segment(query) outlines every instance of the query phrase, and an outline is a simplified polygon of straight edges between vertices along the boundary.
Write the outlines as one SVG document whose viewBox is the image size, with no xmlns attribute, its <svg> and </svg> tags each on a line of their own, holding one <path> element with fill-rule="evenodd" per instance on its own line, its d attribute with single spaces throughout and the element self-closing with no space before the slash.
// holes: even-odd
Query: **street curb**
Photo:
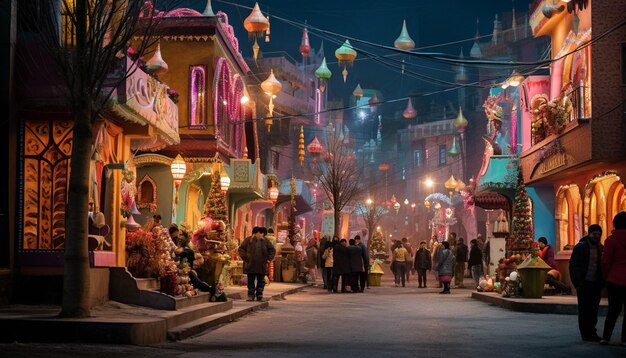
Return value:
<svg viewBox="0 0 626 358">
<path fill-rule="evenodd" d="M 540 299 L 513 298 L 505 297 L 495 293 L 476 292 L 472 292 L 471 298 L 507 309 L 520 312 L 551 314 L 578 315 L 578 306 L 575 300 L 572 302 L 559 302 L 555 299 L 549 300 L 544 298 Z M 606 302 L 601 302 L 599 310 L 599 316 L 606 316 L 608 308 Z"/>
</svg>

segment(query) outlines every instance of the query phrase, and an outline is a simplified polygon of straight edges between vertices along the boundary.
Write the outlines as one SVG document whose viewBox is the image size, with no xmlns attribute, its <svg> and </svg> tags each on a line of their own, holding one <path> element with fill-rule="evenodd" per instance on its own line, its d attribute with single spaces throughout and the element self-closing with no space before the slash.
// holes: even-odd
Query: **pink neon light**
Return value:
<svg viewBox="0 0 626 358">
<path fill-rule="evenodd" d="M 190 76 L 190 90 L 191 94 L 190 99 L 190 127 L 204 127 L 206 124 L 206 70 L 206 66 L 202 65 L 196 65 L 191 67 Z"/>
</svg>

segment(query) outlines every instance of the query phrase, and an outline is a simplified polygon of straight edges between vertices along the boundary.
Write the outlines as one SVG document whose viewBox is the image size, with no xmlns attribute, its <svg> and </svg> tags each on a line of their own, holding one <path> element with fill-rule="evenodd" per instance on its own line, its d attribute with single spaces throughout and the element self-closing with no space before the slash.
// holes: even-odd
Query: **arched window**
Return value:
<svg viewBox="0 0 626 358">
<path fill-rule="evenodd" d="M 191 128 L 206 128 L 207 124 L 206 115 L 206 95 L 206 66 L 202 65 L 195 65 L 190 66 L 189 89 L 189 124 Z"/>
<path fill-rule="evenodd" d="M 153 205 L 157 205 L 157 188 L 156 183 L 149 175 L 145 175 L 139 183 L 138 187 L 139 189 L 137 195 L 138 195 L 137 206 L 139 208 L 149 208 Z"/>
<path fill-rule="evenodd" d="M 237 142 L 241 140 L 241 130 L 237 127 L 240 123 L 241 119 L 241 98 L 244 92 L 244 83 L 238 75 L 232 76 L 230 67 L 224 58 L 220 58 L 217 63 L 215 76 L 213 84 L 214 88 L 214 116 L 215 134 L 224 144 L 238 151 Z"/>
</svg>

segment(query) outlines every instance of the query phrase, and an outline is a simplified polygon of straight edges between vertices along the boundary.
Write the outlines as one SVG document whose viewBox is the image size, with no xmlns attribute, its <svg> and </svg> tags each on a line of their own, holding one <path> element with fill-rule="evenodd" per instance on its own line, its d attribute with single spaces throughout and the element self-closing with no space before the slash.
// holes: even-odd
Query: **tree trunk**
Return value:
<svg viewBox="0 0 626 358">
<path fill-rule="evenodd" d="M 341 225 L 340 221 L 341 217 L 341 212 L 338 210 L 334 209 L 334 234 L 340 238 L 341 238 Z"/>
<path fill-rule="evenodd" d="M 68 205 L 66 209 L 64 269 L 64 276 L 62 306 L 61 317 L 90 317 L 89 297 L 90 287 L 88 245 L 88 204 L 89 170 L 92 136 L 89 111 L 87 101 L 83 101 L 85 107 L 81 110 L 75 107 L 70 177 L 68 199 Z"/>
</svg>

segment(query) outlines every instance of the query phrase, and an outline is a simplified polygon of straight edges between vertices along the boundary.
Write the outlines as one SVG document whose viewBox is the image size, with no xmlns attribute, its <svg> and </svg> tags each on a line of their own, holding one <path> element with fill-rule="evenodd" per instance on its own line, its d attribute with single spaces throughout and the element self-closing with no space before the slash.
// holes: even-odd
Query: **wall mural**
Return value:
<svg viewBox="0 0 626 358">
<path fill-rule="evenodd" d="M 23 141 L 24 170 L 23 175 L 23 241 L 20 249 L 29 250 L 64 250 L 65 215 L 69 178 L 69 174 L 72 140 L 72 125 L 71 121 L 37 120 L 29 120 L 25 122 Z"/>
</svg>

